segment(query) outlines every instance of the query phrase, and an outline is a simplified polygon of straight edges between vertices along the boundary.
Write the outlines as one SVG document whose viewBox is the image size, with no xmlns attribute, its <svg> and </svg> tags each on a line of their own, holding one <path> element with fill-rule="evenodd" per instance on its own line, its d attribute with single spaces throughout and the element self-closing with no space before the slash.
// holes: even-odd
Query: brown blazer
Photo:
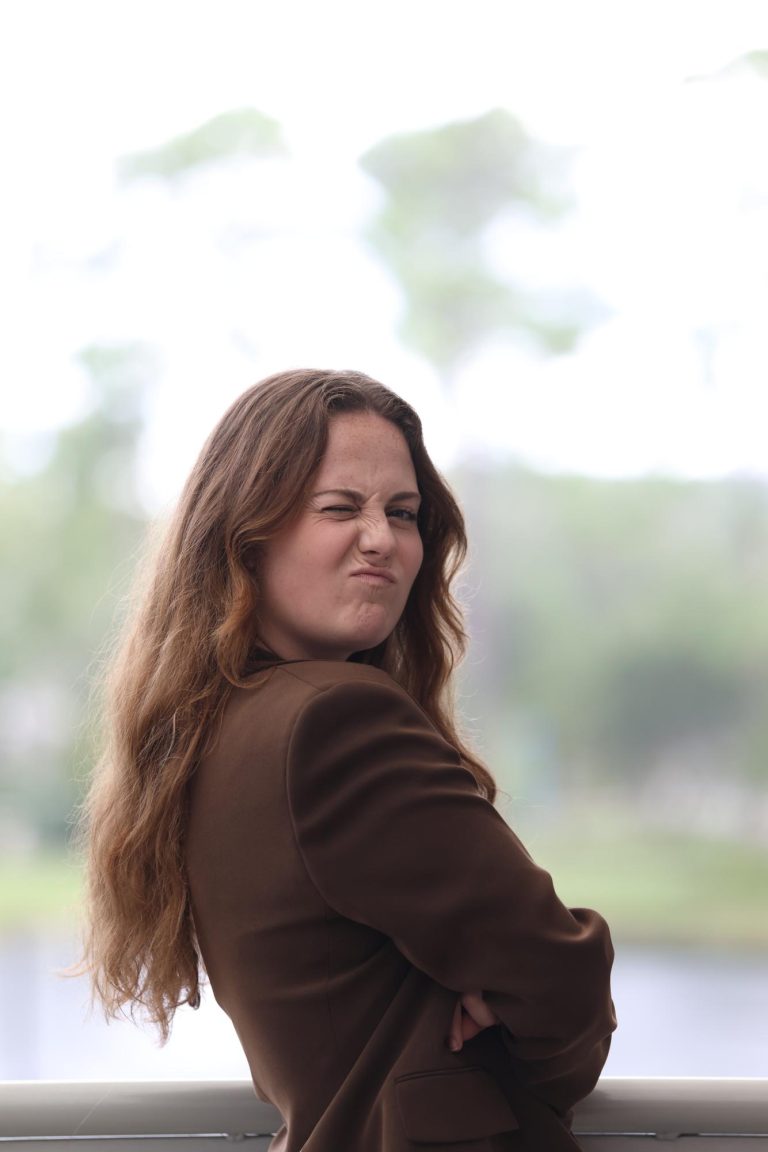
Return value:
<svg viewBox="0 0 768 1152">
<path fill-rule="evenodd" d="M 275 1104 L 286 1121 L 270 1147 L 276 1152 L 404 1152 L 425 1145 L 437 1152 L 498 1152 L 521 1149 L 551 1152 L 578 1147 L 568 1128 L 567 1111 L 594 1086 L 606 1058 L 614 1020 L 609 990 L 612 950 L 606 923 L 592 910 L 566 910 L 554 893 L 549 875 L 538 867 L 494 807 L 480 796 L 473 777 L 415 702 L 385 672 L 351 662 L 274 662 L 232 695 L 215 746 L 199 766 L 191 790 L 187 861 L 196 929 L 215 998 L 235 1023 L 259 1096 Z M 445 1045 L 458 992 L 478 989 L 504 1024 L 487 1029 L 455 1055 Z"/>
</svg>

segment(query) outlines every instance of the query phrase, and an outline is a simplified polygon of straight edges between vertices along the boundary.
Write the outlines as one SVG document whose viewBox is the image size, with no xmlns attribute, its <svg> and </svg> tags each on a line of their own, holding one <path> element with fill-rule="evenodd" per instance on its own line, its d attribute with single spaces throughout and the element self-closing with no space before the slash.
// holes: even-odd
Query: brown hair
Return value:
<svg viewBox="0 0 768 1152">
<path fill-rule="evenodd" d="M 215 729 L 233 685 L 243 685 L 259 642 L 258 558 L 260 545 L 285 526 L 303 505 L 325 451 L 329 420 L 340 412 L 373 411 L 399 427 L 409 446 L 422 498 L 419 519 L 425 557 L 398 626 L 380 646 L 351 658 L 384 668 L 418 701 L 442 735 L 458 748 L 486 797 L 495 799 L 494 779 L 462 742 L 455 725 L 449 692 L 451 673 L 466 644 L 461 614 L 449 588 L 467 550 L 463 518 L 454 498 L 425 451 L 419 418 L 410 406 L 382 385 L 358 372 L 299 370 L 273 375 L 240 395 L 210 435 L 188 480 L 107 678 L 105 701 L 105 746 L 84 807 L 83 829 L 88 859 L 88 914 L 83 964 L 108 1014 L 115 1015 L 126 1005 L 141 1007 L 166 1039 L 178 1004 L 199 1002 L 200 964 L 183 861 L 188 781 Z"/>
</svg>

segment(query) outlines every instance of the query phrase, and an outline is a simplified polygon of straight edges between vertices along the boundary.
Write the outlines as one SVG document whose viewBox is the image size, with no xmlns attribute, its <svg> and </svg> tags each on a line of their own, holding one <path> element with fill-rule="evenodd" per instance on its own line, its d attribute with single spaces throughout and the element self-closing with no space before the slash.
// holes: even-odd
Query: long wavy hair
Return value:
<svg viewBox="0 0 768 1152">
<path fill-rule="evenodd" d="M 450 692 L 451 674 L 467 640 L 451 584 L 467 552 L 464 522 L 458 505 L 427 454 L 417 413 L 398 396 L 361 372 L 298 370 L 271 376 L 243 393 L 231 406 L 207 440 L 187 482 L 177 508 L 141 584 L 141 591 L 105 680 L 102 753 L 84 807 L 81 827 L 87 859 L 86 914 L 83 969 L 90 972 L 94 993 L 110 1016 L 139 1008 L 167 1039 L 175 1009 L 184 1002 L 197 1006 L 202 973 L 190 903 L 184 856 L 188 784 L 198 762 L 213 738 L 232 687 L 245 685 L 259 644 L 259 558 L 261 546 L 287 525 L 305 502 L 326 447 L 329 421 L 340 412 L 374 412 L 399 427 L 410 449 L 422 499 L 418 518 L 425 556 L 401 618 L 391 635 L 374 649 L 354 654 L 352 659 L 383 668 L 422 706 L 440 733 L 459 750 L 483 794 L 494 800 L 495 782 L 457 733 Z M 246 684 L 258 692 L 258 678 Z"/>
</svg>

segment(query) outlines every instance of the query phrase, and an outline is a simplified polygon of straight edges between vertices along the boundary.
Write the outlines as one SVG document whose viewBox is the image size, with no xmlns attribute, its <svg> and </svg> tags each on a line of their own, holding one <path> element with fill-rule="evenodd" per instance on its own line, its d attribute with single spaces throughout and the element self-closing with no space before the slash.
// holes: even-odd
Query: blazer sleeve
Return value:
<svg viewBox="0 0 768 1152">
<path fill-rule="evenodd" d="M 333 686 L 315 695 L 300 713 L 292 733 L 287 762 L 288 792 L 297 840 L 310 877 L 326 903 L 338 912 L 388 935 L 410 962 L 451 991 L 483 990 L 486 1001 L 502 1022 L 504 1041 L 530 1088 L 563 1115 L 593 1088 L 607 1055 L 610 1034 L 615 1025 L 608 978 L 613 956 L 608 928 L 598 913 L 585 909 L 568 910 L 557 898 L 549 874 L 537 866 L 493 805 L 481 796 L 473 776 L 411 698 L 393 683 L 358 681 Z"/>
</svg>

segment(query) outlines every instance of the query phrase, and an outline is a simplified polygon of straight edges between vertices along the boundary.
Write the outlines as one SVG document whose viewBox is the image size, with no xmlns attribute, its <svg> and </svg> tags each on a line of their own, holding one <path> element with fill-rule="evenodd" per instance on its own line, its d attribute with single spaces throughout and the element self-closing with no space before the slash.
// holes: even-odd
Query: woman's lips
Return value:
<svg viewBox="0 0 768 1152">
<path fill-rule="evenodd" d="M 360 569 L 351 574 L 353 577 L 373 586 L 383 586 L 395 583 L 395 578 L 389 571 L 381 569 Z"/>
</svg>

